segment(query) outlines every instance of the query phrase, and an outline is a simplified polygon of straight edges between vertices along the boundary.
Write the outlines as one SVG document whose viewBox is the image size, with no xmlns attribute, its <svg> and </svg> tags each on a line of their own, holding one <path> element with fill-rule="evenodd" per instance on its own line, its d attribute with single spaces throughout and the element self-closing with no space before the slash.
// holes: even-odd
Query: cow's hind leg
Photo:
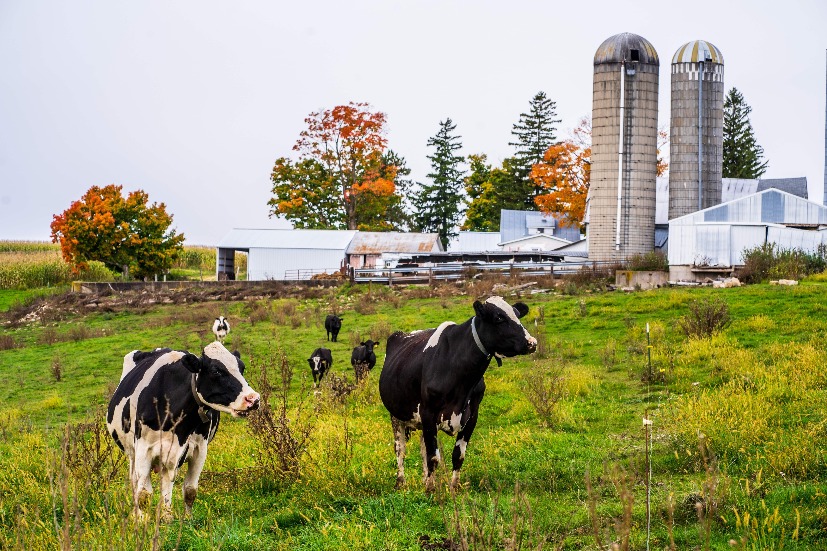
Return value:
<svg viewBox="0 0 827 551">
<path fill-rule="evenodd" d="M 409 435 L 409 430 L 404 426 L 403 422 L 398 419 L 391 417 L 392 426 L 394 435 L 395 449 L 397 460 L 397 473 L 396 488 L 401 489 L 405 483 L 404 468 L 404 461 L 406 453 L 406 446 Z"/>
<path fill-rule="evenodd" d="M 440 454 L 438 449 L 437 434 L 437 429 L 433 423 L 425 424 L 425 419 L 423 419 L 423 427 L 421 441 L 421 451 L 423 458 L 423 472 L 425 489 L 426 493 L 432 493 L 435 489 L 435 471 L 440 462 Z"/>
<path fill-rule="evenodd" d="M 192 514 L 192 507 L 197 495 L 198 483 L 207 455 L 208 444 L 206 439 L 198 435 L 193 435 L 190 439 L 190 453 L 188 459 L 188 469 L 183 484 L 183 494 L 185 506 L 185 512 L 188 517 Z"/>
<path fill-rule="evenodd" d="M 139 518 L 143 517 L 143 510 L 147 508 L 151 501 L 152 489 L 150 477 L 152 469 L 152 451 L 143 440 L 139 440 L 135 443 L 134 454 L 134 462 L 132 470 L 132 483 L 134 494 L 134 500 L 133 504 Z"/>
<path fill-rule="evenodd" d="M 468 417 L 467 420 L 458 434 L 452 454 L 452 469 L 453 471 L 450 486 L 452 490 L 458 486 L 459 480 L 460 470 L 464 461 L 466 449 L 469 441 L 477 423 L 479 407 L 483 397 L 485 388 L 483 382 L 475 388 L 471 397 L 467 412 Z"/>
</svg>

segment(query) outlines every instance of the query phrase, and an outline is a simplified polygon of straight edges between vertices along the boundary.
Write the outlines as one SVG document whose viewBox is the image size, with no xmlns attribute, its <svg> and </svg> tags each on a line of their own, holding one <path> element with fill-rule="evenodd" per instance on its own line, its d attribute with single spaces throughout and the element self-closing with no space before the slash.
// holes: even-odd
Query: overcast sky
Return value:
<svg viewBox="0 0 827 551">
<path fill-rule="evenodd" d="M 539 90 L 557 102 L 560 138 L 591 112 L 593 55 L 604 39 L 624 31 L 639 34 L 651 42 L 660 56 L 660 125 L 669 125 L 670 58 L 681 45 L 696 38 L 710 41 L 724 53 L 726 89 L 737 86 L 753 109 L 750 120 L 770 162 L 766 177 L 807 176 L 811 198 L 821 201 L 824 167 L 827 2 L 823 0 L 684 2 L 421 0 L 273 1 L 92 1 L 0 0 L 0 239 L 48 240 L 52 215 L 63 211 L 92 185 L 121 184 L 125 191 L 144 189 L 152 201 L 164 202 L 188 244 L 214 245 L 231 227 L 278 227 L 278 221 L 268 218 L 269 178 L 275 158 L 289 155 L 309 113 L 353 101 L 366 102 L 387 114 L 389 146 L 403 156 L 419 182 L 429 171 L 427 141 L 447 116 L 455 122 L 464 146 L 462 153 L 486 153 L 495 164 L 512 154 L 510 129 Z"/>
</svg>

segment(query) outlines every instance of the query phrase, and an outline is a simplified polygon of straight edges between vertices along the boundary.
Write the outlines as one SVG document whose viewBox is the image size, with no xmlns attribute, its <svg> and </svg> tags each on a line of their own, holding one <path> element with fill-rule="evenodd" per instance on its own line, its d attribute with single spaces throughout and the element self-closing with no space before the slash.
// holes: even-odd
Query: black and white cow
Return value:
<svg viewBox="0 0 827 551">
<path fill-rule="evenodd" d="M 333 361 L 331 349 L 321 347 L 316 349 L 315 349 L 308 360 L 308 362 L 312 372 L 315 386 L 321 383 L 322 378 L 327 371 L 332 367 Z"/>
<path fill-rule="evenodd" d="M 374 351 L 374 347 L 379 345 L 381 341 L 366 340 L 352 350 L 351 363 L 354 368 L 357 381 L 361 381 L 376 364 L 376 357 Z"/>
<path fill-rule="evenodd" d="M 202 357 L 186 352 L 162 348 L 150 352 L 134 351 L 125 356 L 121 380 L 110 402 L 107 417 L 107 430 L 128 457 L 135 506 L 140 514 L 151 498 L 152 488 L 150 476 L 152 469 L 159 473 L 165 519 L 170 517 L 173 479 L 185 460 L 190 465 L 182 487 L 186 509 L 188 515 L 197 494 L 198 482 L 206 457 L 208 445 L 217 431 L 221 411 L 236 417 L 244 417 L 259 407 L 260 395 L 252 389 L 243 376 L 244 365 L 237 352 L 232 354 L 218 341 L 205 346 Z"/>
<path fill-rule="evenodd" d="M 380 397 L 391 415 L 397 459 L 397 488 L 405 483 L 404 470 L 405 445 L 412 430 L 422 430 L 421 447 L 425 488 L 428 493 L 434 491 L 434 471 L 440 460 L 436 434 L 440 430 L 457 438 L 452 454 L 453 474 L 451 488 L 458 484 L 460 469 L 464 460 L 466 448 L 477 422 L 479 406 L 485 391 L 484 373 L 493 357 L 501 366 L 501 358 L 532 353 L 536 350 L 537 342 L 518 320 L 528 312 L 528 307 L 521 302 L 512 306 L 500 297 L 491 297 L 484 302 L 474 301 L 475 316 L 460 325 L 446 321 L 437 328 L 418 331 L 408 334 L 396 332 L 388 339 L 386 356 L 379 382 Z"/>
<path fill-rule="evenodd" d="M 226 337 L 230 330 L 230 327 L 228 322 L 224 316 L 220 316 L 216 318 L 213 324 L 212 329 L 217 341 L 222 342 Z"/>
<path fill-rule="evenodd" d="M 325 320 L 325 328 L 327 333 L 327 337 L 328 341 L 332 340 L 333 342 L 337 342 L 337 338 L 342 325 L 342 317 L 334 314 L 328 314 Z"/>
</svg>

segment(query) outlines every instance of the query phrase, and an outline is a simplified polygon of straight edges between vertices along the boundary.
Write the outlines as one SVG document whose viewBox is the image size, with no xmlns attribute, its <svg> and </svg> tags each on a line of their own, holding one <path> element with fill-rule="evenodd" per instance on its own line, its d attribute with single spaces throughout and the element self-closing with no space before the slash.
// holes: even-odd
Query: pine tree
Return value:
<svg viewBox="0 0 827 551">
<path fill-rule="evenodd" d="M 463 185 L 465 172 L 462 168 L 465 159 L 454 152 L 462 148 L 461 137 L 454 134 L 457 126 L 448 118 L 440 123 L 440 128 L 437 134 L 429 139 L 427 145 L 434 148 L 434 154 L 427 157 L 431 160 L 432 172 L 427 175 L 433 183 L 422 185 L 413 200 L 414 208 L 414 224 L 419 231 L 438 233 L 443 246 L 447 249 L 448 240 L 457 234 L 456 229 L 463 211 Z"/>
<path fill-rule="evenodd" d="M 516 138 L 516 142 L 508 143 L 516 148 L 514 162 L 519 180 L 516 184 L 522 185 L 528 193 L 525 202 L 527 209 L 534 209 L 534 197 L 540 190 L 536 188 L 530 180 L 529 175 L 534 164 L 543 162 L 543 157 L 548 148 L 556 142 L 555 125 L 562 120 L 556 118 L 556 102 L 549 100 L 544 92 L 540 91 L 531 99 L 529 113 L 521 113 L 519 121 L 513 126 L 512 133 Z"/>
<path fill-rule="evenodd" d="M 724 105 L 723 142 L 723 165 L 722 176 L 726 178 L 737 178 L 754 179 L 758 178 L 766 172 L 768 165 L 768 160 L 763 160 L 763 148 L 757 143 L 749 117 L 752 108 L 746 104 L 744 97 L 736 88 L 732 88 L 727 94 Z"/>
</svg>

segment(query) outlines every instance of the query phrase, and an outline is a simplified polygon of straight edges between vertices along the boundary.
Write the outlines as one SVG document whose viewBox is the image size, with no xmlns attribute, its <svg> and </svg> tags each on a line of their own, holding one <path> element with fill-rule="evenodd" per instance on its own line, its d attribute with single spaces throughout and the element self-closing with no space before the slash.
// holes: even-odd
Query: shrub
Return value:
<svg viewBox="0 0 827 551">
<path fill-rule="evenodd" d="M 527 371 L 524 376 L 523 392 L 534 408 L 540 420 L 541 425 L 548 427 L 554 427 L 559 421 L 558 403 L 566 397 L 566 381 L 564 375 L 564 367 L 557 364 L 543 366 L 535 361 L 533 368 Z"/>
<path fill-rule="evenodd" d="M 259 376 L 255 384 L 261 395 L 261 409 L 250 416 L 248 428 L 259 444 L 257 448 L 259 463 L 265 473 L 274 475 L 275 480 L 289 482 L 298 478 L 302 461 L 311 442 L 313 429 L 316 423 L 316 414 L 310 403 L 310 395 L 309 388 L 304 387 L 298 392 L 290 393 L 290 388 L 293 377 L 293 370 L 284 351 L 280 351 L 274 356 L 257 364 Z M 275 380 L 271 380 L 269 365 L 278 365 L 278 370 Z"/>
<path fill-rule="evenodd" d="M 827 245 L 821 243 L 813 253 L 798 249 L 786 249 L 779 247 L 774 243 L 766 243 L 753 248 L 745 249 L 742 253 L 743 267 L 737 275 L 747 283 L 758 283 L 773 279 L 800 279 L 808 275 L 823 272 L 827 266 Z"/>
<path fill-rule="evenodd" d="M 630 257 L 626 261 L 625 268 L 629 270 L 646 271 L 668 271 L 669 267 L 668 260 L 666 256 L 663 252 L 655 251 L 642 254 L 636 254 Z"/>
<path fill-rule="evenodd" d="M 701 299 L 694 299 L 689 302 L 689 313 L 679 320 L 678 325 L 685 334 L 690 337 L 704 338 L 709 337 L 722 331 L 732 323 L 727 303 L 721 297 L 708 297 Z"/>
</svg>

